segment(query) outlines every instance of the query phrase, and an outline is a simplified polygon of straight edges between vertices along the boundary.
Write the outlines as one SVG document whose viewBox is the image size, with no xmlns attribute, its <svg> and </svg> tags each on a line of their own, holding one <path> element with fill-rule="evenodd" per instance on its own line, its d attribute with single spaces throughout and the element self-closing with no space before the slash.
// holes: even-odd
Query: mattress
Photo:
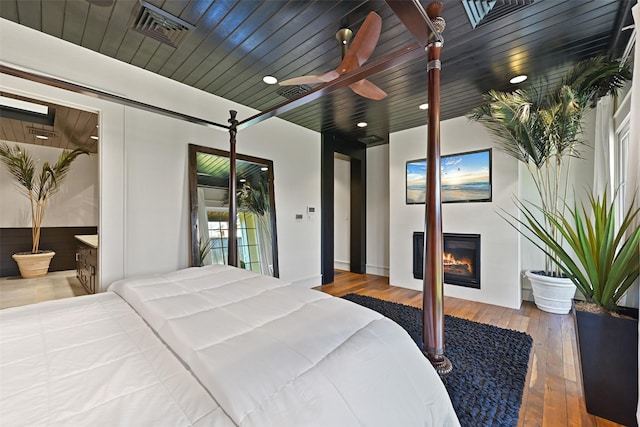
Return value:
<svg viewBox="0 0 640 427">
<path fill-rule="evenodd" d="M 116 282 L 109 288 L 128 302 L 190 369 L 234 423 L 239 426 L 454 426 L 459 424 L 444 386 L 435 371 L 403 329 L 395 323 L 375 312 L 347 301 L 316 291 L 289 284 L 280 280 L 228 266 L 209 266 Z"/>
<path fill-rule="evenodd" d="M 234 425 L 217 403 L 185 367 L 126 302 L 112 292 L 92 295 L 47 302 L 34 305 L 0 310 L 0 426 L 152 426 L 226 426 Z"/>
</svg>

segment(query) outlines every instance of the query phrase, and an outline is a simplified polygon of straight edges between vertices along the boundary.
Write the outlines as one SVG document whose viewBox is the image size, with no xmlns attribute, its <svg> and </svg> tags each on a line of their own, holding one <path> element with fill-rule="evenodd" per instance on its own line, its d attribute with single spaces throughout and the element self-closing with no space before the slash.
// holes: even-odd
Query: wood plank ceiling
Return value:
<svg viewBox="0 0 640 427">
<path fill-rule="evenodd" d="M 368 12 L 375 11 L 383 18 L 382 33 L 371 60 L 413 43 L 412 38 L 384 1 L 309 1 L 149 0 L 150 4 L 184 21 L 176 29 L 160 31 L 175 47 L 134 29 L 136 19 L 141 15 L 142 2 L 131 0 L 92 0 L 36 1 L 1 0 L 0 16 L 70 42 L 259 110 L 264 110 L 285 100 L 277 91 L 282 88 L 263 83 L 262 76 L 271 75 L 280 80 L 332 70 L 339 64 L 342 55 L 334 33 L 346 26 L 357 32 Z M 509 78 L 524 73 L 534 80 L 546 75 L 553 84 L 568 66 L 583 58 L 605 53 L 618 58 L 631 32 L 620 30 L 631 23 L 630 7 L 637 0 L 497 0 L 499 5 L 512 6 L 514 11 L 494 18 L 490 15 L 473 29 L 461 0 L 445 0 L 443 14 L 447 24 L 444 34 L 441 116 L 443 120 L 464 115 L 481 101 L 481 94 L 490 89 L 511 90 L 517 86 L 508 83 Z M 284 119 L 316 131 L 334 133 L 372 145 L 388 142 L 388 133 L 426 124 L 427 114 L 417 106 L 426 102 L 426 58 L 421 58 L 375 75 L 369 79 L 390 95 L 382 101 L 368 100 L 343 89 L 282 115 Z M 225 123 L 228 111 L 213 111 L 207 119 Z M 365 129 L 355 126 L 361 120 L 370 124 Z"/>
<path fill-rule="evenodd" d="M 91 153 L 97 153 L 98 145 L 98 114 L 40 100 L 35 100 L 9 93 L 0 91 L 0 97 L 11 98 L 48 107 L 51 121 L 46 123 L 37 118 L 31 119 L 27 116 L 12 114 L 12 110 L 6 110 L 0 106 L 0 141 L 9 142 L 18 142 L 72 150 L 76 148 L 83 148 Z"/>
</svg>

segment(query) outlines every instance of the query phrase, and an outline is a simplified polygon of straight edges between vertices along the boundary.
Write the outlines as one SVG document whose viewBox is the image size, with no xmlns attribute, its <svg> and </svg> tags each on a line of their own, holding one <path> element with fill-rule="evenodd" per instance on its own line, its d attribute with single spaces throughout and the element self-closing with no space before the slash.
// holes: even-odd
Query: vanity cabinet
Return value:
<svg viewBox="0 0 640 427">
<path fill-rule="evenodd" d="M 78 240 L 76 255 L 76 274 L 78 279 L 87 291 L 90 294 L 96 293 L 97 289 L 97 275 L 98 261 L 97 250 L 98 252 L 97 236 L 84 236 L 78 235 L 74 237 Z"/>
</svg>

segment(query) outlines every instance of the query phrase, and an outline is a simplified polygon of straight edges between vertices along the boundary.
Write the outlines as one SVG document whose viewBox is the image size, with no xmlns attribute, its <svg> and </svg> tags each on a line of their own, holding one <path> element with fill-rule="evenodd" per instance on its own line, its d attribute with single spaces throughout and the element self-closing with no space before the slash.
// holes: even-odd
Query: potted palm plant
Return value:
<svg viewBox="0 0 640 427">
<path fill-rule="evenodd" d="M 533 180 L 543 209 L 558 215 L 564 214 L 570 170 L 572 159 L 580 157 L 580 149 L 584 142 L 582 138 L 582 120 L 585 113 L 600 97 L 614 93 L 631 77 L 628 69 L 623 67 L 616 61 L 610 61 L 601 56 L 581 61 L 572 67 L 558 84 L 551 86 L 542 80 L 511 92 L 490 91 L 483 96 L 484 103 L 470 112 L 467 117 L 484 125 L 489 131 L 500 148 L 524 164 Z M 563 276 L 559 261 L 553 253 L 546 252 L 545 269 L 526 273 L 532 285 L 535 303 L 542 310 L 554 313 L 565 314 L 570 311 L 572 299 L 576 289 L 572 281 Z M 544 228 L 555 238 L 560 238 L 559 232 L 553 222 L 543 219 Z"/>
<path fill-rule="evenodd" d="M 22 193 L 29 199 L 32 225 L 32 247 L 30 252 L 20 252 L 13 255 L 23 278 L 41 277 L 47 274 L 50 262 L 55 254 L 54 251 L 40 250 L 39 246 L 42 224 L 46 208 L 51 196 L 59 190 L 70 169 L 72 163 L 80 154 L 89 154 L 85 149 L 64 150 L 60 155 L 55 164 L 51 165 L 48 161 L 43 162 L 40 172 L 36 174 L 35 162 L 30 154 L 18 146 L 11 147 L 4 142 L 0 147 L 0 159 L 7 167 L 10 174 L 14 179 L 16 184 Z"/>
<path fill-rule="evenodd" d="M 589 412 L 627 426 L 637 426 L 635 414 L 638 400 L 638 310 L 618 306 L 619 300 L 638 278 L 640 270 L 640 226 L 637 221 L 640 211 L 636 206 L 634 198 L 620 221 L 620 227 L 616 229 L 615 201 L 609 203 L 606 191 L 602 197 L 589 196 L 589 204 L 566 209 L 569 214 L 564 217 L 551 210 L 521 203 L 518 205 L 524 219 L 511 216 L 512 225 L 519 223 L 532 237 L 527 236 L 535 245 L 558 261 L 559 268 L 575 285 L 587 301 L 574 303 L 574 311 L 586 406 Z M 541 214 L 547 222 L 553 224 L 562 238 L 552 235 L 535 213 Z"/>
</svg>

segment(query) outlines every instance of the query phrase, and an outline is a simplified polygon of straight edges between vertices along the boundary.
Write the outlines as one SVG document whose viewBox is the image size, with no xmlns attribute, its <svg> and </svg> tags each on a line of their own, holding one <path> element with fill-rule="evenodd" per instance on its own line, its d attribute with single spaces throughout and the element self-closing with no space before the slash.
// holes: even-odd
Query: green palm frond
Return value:
<svg viewBox="0 0 640 427">
<path fill-rule="evenodd" d="M 7 167 L 9 172 L 14 179 L 21 192 L 29 199 L 31 205 L 32 233 L 32 252 L 37 253 L 39 248 L 40 228 L 42 223 L 47 202 L 50 196 L 59 190 L 60 186 L 66 177 L 73 161 L 81 154 L 89 154 L 85 149 L 64 150 L 60 155 L 57 161 L 53 166 L 44 161 L 40 173 L 36 175 L 34 160 L 28 152 L 19 148 L 19 146 L 11 147 L 4 142 L 0 147 L 0 159 Z"/>
<path fill-rule="evenodd" d="M 29 153 L 25 151 L 21 151 L 18 146 L 11 148 L 8 144 L 4 143 L 0 146 L 0 158 L 7 167 L 9 172 L 13 177 L 18 185 L 24 187 L 27 191 L 31 191 L 33 183 L 33 178 L 35 174 L 35 165 L 33 160 Z"/>
<path fill-rule="evenodd" d="M 582 137 L 582 119 L 586 111 L 602 96 L 615 93 L 631 76 L 630 70 L 616 61 L 611 61 L 603 57 L 595 57 L 580 62 L 573 66 L 557 84 L 552 85 L 544 78 L 512 92 L 490 91 L 483 96 L 483 103 L 467 114 L 467 118 L 479 122 L 489 131 L 498 147 L 509 155 L 524 163 L 532 177 L 539 195 L 542 207 L 560 215 L 565 211 L 563 200 L 567 196 L 569 168 L 572 158 L 579 158 L 584 141 Z M 550 218 L 545 218 L 544 225 L 553 237 L 560 237 L 555 230 L 557 226 Z M 546 270 L 551 270 L 556 263 L 554 258 L 548 256 Z"/>
</svg>

